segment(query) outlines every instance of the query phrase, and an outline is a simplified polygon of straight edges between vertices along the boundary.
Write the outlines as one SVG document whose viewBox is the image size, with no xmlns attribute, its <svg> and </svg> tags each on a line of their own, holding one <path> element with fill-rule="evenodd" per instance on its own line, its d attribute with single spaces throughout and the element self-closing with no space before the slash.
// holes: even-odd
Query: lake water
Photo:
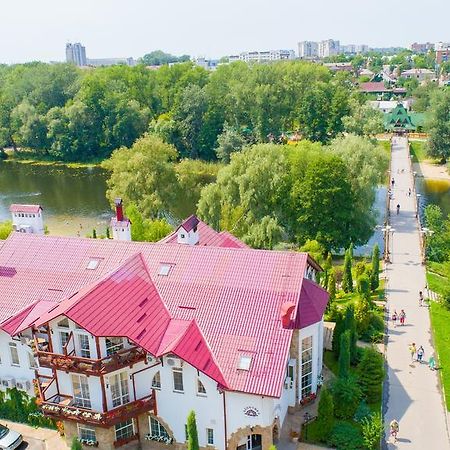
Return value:
<svg viewBox="0 0 450 450">
<path fill-rule="evenodd" d="M 44 207 L 44 220 L 51 233 L 59 235 L 86 235 L 96 228 L 98 234 L 104 234 L 113 213 L 105 196 L 107 172 L 100 168 L 71 168 L 61 165 L 42 165 L 0 161 L 0 221 L 10 220 L 9 207 L 11 203 L 38 203 Z M 440 206 L 446 215 L 450 213 L 450 183 L 442 180 L 425 180 L 420 177 L 417 181 L 417 191 L 423 195 L 420 199 L 421 210 L 427 203 L 434 203 Z M 386 188 L 382 186 L 377 191 L 375 206 L 378 216 L 377 222 L 380 226 L 384 222 L 386 193 Z M 383 245 L 382 231 L 377 230 L 367 244 L 355 249 L 355 254 L 370 254 L 374 244 L 378 243 L 382 251 Z M 180 205 L 184 206 L 179 217 L 186 217 L 195 209 L 194 205 L 187 205 L 180 198 Z"/>
<path fill-rule="evenodd" d="M 102 169 L 97 167 L 91 168 L 71 168 L 61 165 L 48 165 L 28 164 L 12 162 L 0 162 L 0 221 L 10 220 L 9 206 L 13 203 L 24 203 L 41 204 L 44 209 L 44 220 L 49 229 L 50 233 L 62 235 L 86 235 L 96 228 L 98 234 L 104 234 L 112 213 L 110 206 L 105 196 L 107 173 Z"/>
</svg>

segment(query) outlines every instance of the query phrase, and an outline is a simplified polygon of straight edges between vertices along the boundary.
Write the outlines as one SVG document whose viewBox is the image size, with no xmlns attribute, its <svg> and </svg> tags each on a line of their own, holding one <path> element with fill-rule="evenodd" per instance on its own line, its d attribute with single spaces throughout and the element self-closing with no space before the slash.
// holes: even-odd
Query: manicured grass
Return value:
<svg viewBox="0 0 450 450">
<path fill-rule="evenodd" d="M 414 141 L 412 142 L 411 143 L 411 149 L 412 161 L 415 162 L 419 162 L 423 161 L 427 159 L 426 148 L 426 142 L 418 141 Z"/>
<path fill-rule="evenodd" d="M 441 276 L 436 273 L 431 272 L 427 270 L 427 280 L 428 288 L 432 291 L 438 294 L 441 294 L 442 292 L 443 287 L 449 282 L 446 278 Z"/>
<path fill-rule="evenodd" d="M 386 152 L 386 154 L 390 155 L 391 147 L 390 141 L 388 140 L 384 141 L 378 141 L 378 145 Z"/>
<path fill-rule="evenodd" d="M 435 346 L 438 354 L 438 359 L 437 364 L 440 368 L 439 372 L 444 391 L 446 405 L 448 410 L 450 410 L 450 329 L 449 325 L 450 321 L 450 311 L 440 304 L 435 302 L 431 302 L 430 312 Z"/>
</svg>

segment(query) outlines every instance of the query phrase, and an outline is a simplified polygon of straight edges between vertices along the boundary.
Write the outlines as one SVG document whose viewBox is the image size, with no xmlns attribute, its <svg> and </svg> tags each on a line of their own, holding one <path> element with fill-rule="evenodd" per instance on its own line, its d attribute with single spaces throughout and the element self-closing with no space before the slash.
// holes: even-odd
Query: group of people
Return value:
<svg viewBox="0 0 450 450">
<path fill-rule="evenodd" d="M 412 362 L 416 361 L 422 364 L 424 360 L 425 351 L 422 345 L 421 345 L 417 348 L 415 343 L 414 342 L 409 345 L 409 349 L 411 356 L 411 358 Z M 436 369 L 436 365 L 435 360 L 433 355 L 430 355 L 428 362 L 428 365 L 431 371 Z"/>
<path fill-rule="evenodd" d="M 394 327 L 398 326 L 397 325 L 397 321 L 399 321 L 400 325 L 403 326 L 405 325 L 406 315 L 405 311 L 403 309 L 399 312 L 401 313 L 399 315 L 395 309 L 394 312 L 392 316 L 392 319 Z"/>
</svg>

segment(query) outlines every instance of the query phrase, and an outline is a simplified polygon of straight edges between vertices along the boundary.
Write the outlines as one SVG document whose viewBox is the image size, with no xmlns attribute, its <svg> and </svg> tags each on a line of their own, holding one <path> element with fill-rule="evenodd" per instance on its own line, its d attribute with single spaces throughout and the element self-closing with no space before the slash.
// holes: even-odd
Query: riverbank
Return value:
<svg viewBox="0 0 450 450">
<path fill-rule="evenodd" d="M 450 182 L 450 177 L 447 164 L 442 165 L 434 163 L 428 160 L 424 160 L 419 162 L 413 163 L 413 169 L 417 174 L 418 177 L 422 177 L 428 179 L 445 180 Z"/>
</svg>

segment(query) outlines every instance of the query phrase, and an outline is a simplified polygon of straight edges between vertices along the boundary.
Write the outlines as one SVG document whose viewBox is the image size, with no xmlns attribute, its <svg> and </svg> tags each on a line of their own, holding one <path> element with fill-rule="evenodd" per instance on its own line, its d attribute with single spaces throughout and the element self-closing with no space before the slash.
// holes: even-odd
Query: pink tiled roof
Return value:
<svg viewBox="0 0 450 450">
<path fill-rule="evenodd" d="M 315 283 L 307 279 L 305 279 L 302 284 L 299 308 L 300 313 L 296 315 L 295 326 L 297 328 L 304 328 L 320 321 L 325 311 L 328 301 L 329 296 L 327 292 Z"/>
<path fill-rule="evenodd" d="M 11 204 L 10 208 L 10 212 L 32 213 L 39 213 L 42 208 L 40 205 L 33 205 L 15 204 Z"/>
<path fill-rule="evenodd" d="M 194 215 L 192 215 L 183 221 L 177 229 L 178 230 L 181 226 L 185 231 L 189 232 L 199 224 L 199 219 Z"/>
<path fill-rule="evenodd" d="M 293 329 L 282 327 L 280 314 L 283 303 L 292 302 L 297 306 L 292 316 L 297 324 L 303 314 L 311 320 L 321 312 L 314 303 L 316 294 L 304 278 L 307 262 L 307 254 L 303 253 L 240 249 L 206 246 L 172 245 L 60 237 L 13 233 L 0 247 L 0 266 L 15 267 L 16 273 L 11 277 L 0 277 L 0 321 L 10 331 L 17 327 L 8 325 L 8 319 L 19 314 L 32 304 L 41 301 L 61 304 L 53 311 L 65 311 L 78 321 L 88 324 L 93 334 L 106 335 L 128 331 L 132 339 L 160 354 L 170 351 L 189 361 L 200 370 L 207 372 L 217 381 L 232 390 L 277 397 L 281 392 Z M 139 302 L 145 296 L 149 296 L 156 312 L 148 311 L 137 327 Z M 250 371 L 237 370 L 240 356 L 252 356 Z M 168 276 L 158 275 L 161 264 L 172 265 Z M 88 262 L 95 257 L 99 262 L 95 270 L 87 269 Z M 303 293 L 308 294 L 308 298 L 303 308 Z M 121 279 L 120 288 L 115 284 L 114 279 Z M 108 306 L 111 301 L 115 306 Z"/>
<path fill-rule="evenodd" d="M 386 88 L 384 84 L 384 82 L 365 82 L 360 84 L 360 91 L 365 92 L 390 92 L 390 89 Z"/>
<path fill-rule="evenodd" d="M 199 241 L 197 245 L 202 246 L 229 247 L 227 248 L 249 248 L 246 244 L 226 231 L 218 232 L 204 222 L 196 218 L 196 216 L 192 216 L 188 219 L 194 218 L 198 220 L 197 225 L 197 230 L 199 234 Z M 176 230 L 160 241 L 160 243 L 177 244 L 177 233 L 179 229 L 186 222 L 183 222 Z"/>
</svg>

